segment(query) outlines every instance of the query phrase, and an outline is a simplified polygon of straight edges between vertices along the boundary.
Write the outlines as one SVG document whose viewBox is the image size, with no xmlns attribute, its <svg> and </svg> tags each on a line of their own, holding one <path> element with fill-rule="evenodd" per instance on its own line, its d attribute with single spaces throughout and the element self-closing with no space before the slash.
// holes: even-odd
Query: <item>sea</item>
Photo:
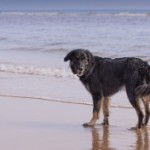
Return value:
<svg viewBox="0 0 150 150">
<path fill-rule="evenodd" d="M 53 78 L 58 81 L 57 84 L 62 83 L 63 85 L 57 87 L 57 91 L 62 90 L 65 86 L 65 89 L 63 93 L 67 95 L 67 91 L 72 93 L 68 99 L 71 99 L 74 95 L 74 91 L 80 90 L 81 93 L 76 94 L 79 102 L 83 99 L 82 88 L 73 85 L 73 90 L 69 91 L 70 85 L 67 89 L 67 80 L 70 83 L 79 82 L 77 77 L 73 75 L 69 67 L 69 63 L 64 62 L 64 58 L 68 52 L 74 49 L 78 49 L 79 48 L 89 50 L 95 55 L 102 57 L 109 57 L 113 58 L 124 57 L 137 57 L 150 62 L 150 10 L 72 10 L 54 10 L 52 11 L 0 11 L 0 73 L 8 73 L 20 75 L 27 75 L 32 78 L 36 77 L 47 78 Z M 64 99 L 59 94 L 55 94 L 55 99 Z"/>
</svg>

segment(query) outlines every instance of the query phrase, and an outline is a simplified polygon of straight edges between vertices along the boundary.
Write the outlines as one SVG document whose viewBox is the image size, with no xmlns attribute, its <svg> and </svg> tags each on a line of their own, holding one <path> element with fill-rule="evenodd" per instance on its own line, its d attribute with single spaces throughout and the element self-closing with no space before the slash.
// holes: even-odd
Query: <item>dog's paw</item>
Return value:
<svg viewBox="0 0 150 150">
<path fill-rule="evenodd" d="M 142 126 L 143 128 L 147 128 L 148 126 L 148 124 L 147 123 L 143 123 Z"/>
<path fill-rule="evenodd" d="M 94 126 L 94 124 L 86 123 L 84 123 L 83 126 L 86 127 L 90 127 Z"/>
<path fill-rule="evenodd" d="M 140 128 L 136 126 L 137 127 L 132 127 L 128 130 L 132 131 L 141 132 L 141 129 L 143 128 Z"/>
<path fill-rule="evenodd" d="M 103 126 L 107 125 L 106 126 L 109 125 L 109 121 L 107 120 L 103 120 L 102 125 L 105 125 Z"/>
<path fill-rule="evenodd" d="M 139 128 L 137 127 L 132 127 L 128 130 L 135 131 Z"/>
</svg>

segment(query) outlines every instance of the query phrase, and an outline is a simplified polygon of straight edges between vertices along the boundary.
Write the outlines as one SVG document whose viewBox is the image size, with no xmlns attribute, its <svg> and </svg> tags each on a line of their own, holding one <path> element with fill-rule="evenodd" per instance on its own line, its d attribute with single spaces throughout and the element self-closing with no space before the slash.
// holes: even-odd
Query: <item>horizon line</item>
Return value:
<svg viewBox="0 0 150 150">
<path fill-rule="evenodd" d="M 150 9 L 144 8 L 131 8 L 133 9 L 129 8 L 107 8 L 101 9 L 103 8 L 98 9 L 86 8 L 88 9 L 82 8 L 84 9 L 79 8 L 81 9 L 70 9 L 66 8 L 62 9 L 38 9 L 32 8 L 34 9 L 0 9 L 0 11 L 120 11 L 118 10 L 123 11 L 150 11 Z"/>
</svg>

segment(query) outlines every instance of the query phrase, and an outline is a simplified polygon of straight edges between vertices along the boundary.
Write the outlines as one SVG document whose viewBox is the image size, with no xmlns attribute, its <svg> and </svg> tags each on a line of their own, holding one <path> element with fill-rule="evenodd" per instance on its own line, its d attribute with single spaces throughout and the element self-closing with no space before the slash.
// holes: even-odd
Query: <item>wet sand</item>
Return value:
<svg viewBox="0 0 150 150">
<path fill-rule="evenodd" d="M 131 127 L 135 125 L 137 119 L 134 110 L 132 109 L 111 108 L 110 121 L 110 126 L 103 126 L 99 124 L 102 122 L 102 116 L 98 123 L 95 127 L 83 128 L 82 123 L 90 120 L 92 107 L 83 105 L 67 104 L 44 101 L 29 99 L 25 99 L 9 97 L 9 98 L 4 97 L 0 97 L 0 145 L 1 149 L 6 150 L 35 150 L 47 150 L 51 149 L 58 150 L 62 149 L 67 150 L 90 150 L 88 149 L 95 150 L 109 150 L 113 149 L 122 150 L 149 150 L 150 146 L 149 147 L 150 140 L 149 135 L 150 131 L 148 128 L 144 129 L 140 132 L 130 130 Z"/>
<path fill-rule="evenodd" d="M 102 126 L 103 114 L 101 112 L 101 117 L 96 126 L 94 127 L 84 128 L 82 124 L 90 120 L 92 115 L 92 106 L 90 105 L 62 103 L 37 99 L 31 97 L 47 97 L 53 100 L 58 99 L 73 102 L 91 102 L 91 97 L 78 80 L 67 80 L 69 79 L 54 78 L 46 76 L 36 76 L 16 74 L 1 72 L 0 75 L 0 142 L 0 149 L 5 150 L 63 150 L 112 150 L 150 150 L 150 128 L 144 129 L 140 132 L 129 130 L 137 124 L 137 117 L 134 109 L 126 107 L 125 108 L 113 107 L 110 111 L 110 126 Z M 124 106 L 130 106 L 125 94 L 120 92 L 120 95 L 115 95 L 112 99 L 111 105 L 118 104 Z M 23 97 L 13 97 L 13 95 L 14 95 Z M 5 94 L 9 97 L 4 96 Z"/>
</svg>

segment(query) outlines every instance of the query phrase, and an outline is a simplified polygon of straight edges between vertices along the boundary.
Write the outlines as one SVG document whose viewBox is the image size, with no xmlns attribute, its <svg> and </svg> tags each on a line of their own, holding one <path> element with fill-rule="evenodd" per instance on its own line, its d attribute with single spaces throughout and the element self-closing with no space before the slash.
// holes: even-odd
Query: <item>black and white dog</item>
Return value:
<svg viewBox="0 0 150 150">
<path fill-rule="evenodd" d="M 128 98 L 130 102 L 135 109 L 137 113 L 138 118 L 137 129 L 147 125 L 149 120 L 150 113 L 148 100 L 144 97 L 150 94 L 150 67 L 148 63 L 138 58 L 131 58 L 129 57 L 112 59 L 110 58 L 104 58 L 92 55 L 88 50 L 80 49 L 76 49 L 67 54 L 63 61 L 70 61 L 70 67 L 73 73 L 77 75 L 83 84 L 86 88 L 91 94 L 93 99 L 93 116 L 91 120 L 87 123 L 82 124 L 85 126 L 93 126 L 96 122 L 99 117 L 99 113 L 103 105 L 104 119 L 104 124 L 108 124 L 109 108 L 109 97 L 116 93 L 124 86 L 125 86 Z M 145 109 L 145 119 L 141 107 L 139 102 L 141 98 Z"/>
</svg>

